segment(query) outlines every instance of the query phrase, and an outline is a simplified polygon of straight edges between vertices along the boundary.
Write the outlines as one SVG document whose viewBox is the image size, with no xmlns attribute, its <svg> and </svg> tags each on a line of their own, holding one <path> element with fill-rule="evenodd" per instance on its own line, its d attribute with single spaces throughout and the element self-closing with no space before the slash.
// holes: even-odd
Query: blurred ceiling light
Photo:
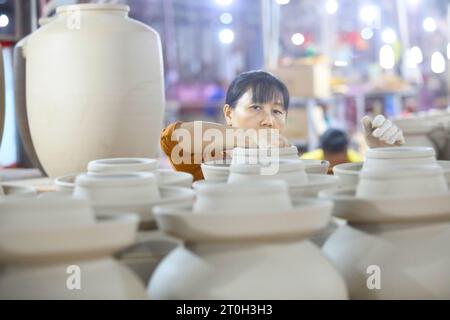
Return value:
<svg viewBox="0 0 450 320">
<path fill-rule="evenodd" d="M 432 17 L 428 17 L 424 19 L 423 24 L 422 24 L 425 31 L 430 32 L 434 32 L 437 28 L 436 22 Z"/>
<path fill-rule="evenodd" d="M 388 43 L 386 44 L 391 44 L 395 42 L 397 40 L 397 36 L 394 30 L 389 28 L 383 30 L 381 35 L 383 42 Z"/>
<path fill-rule="evenodd" d="M 0 28 L 8 26 L 9 22 L 9 19 L 7 15 L 3 14 L 1 14 L 0 17 Z"/>
<path fill-rule="evenodd" d="M 222 43 L 227 44 L 231 44 L 234 40 L 235 37 L 234 32 L 230 29 L 223 29 L 219 34 L 219 38 Z"/>
<path fill-rule="evenodd" d="M 393 48 L 389 45 L 383 45 L 380 50 L 379 56 L 380 64 L 383 69 L 393 69 L 395 65 L 395 56 Z"/>
<path fill-rule="evenodd" d="M 229 13 L 223 13 L 220 17 L 220 19 L 221 23 L 226 24 L 231 24 L 233 20 L 233 16 Z"/>
<path fill-rule="evenodd" d="M 419 47 L 415 46 L 416 47 L 413 47 L 406 52 L 406 66 L 409 68 L 415 68 L 420 64 L 423 62 L 423 55 L 421 50 Z"/>
<path fill-rule="evenodd" d="M 276 2 L 280 5 L 286 5 L 290 3 L 290 0 L 276 0 Z"/>
<path fill-rule="evenodd" d="M 336 13 L 339 7 L 338 1 L 336 0 L 327 0 L 326 5 L 326 10 L 328 14 L 333 15 Z"/>
<path fill-rule="evenodd" d="M 372 29 L 367 27 L 365 28 L 361 31 L 361 37 L 365 40 L 369 40 L 373 37 L 374 33 Z"/>
<path fill-rule="evenodd" d="M 373 5 L 366 5 L 368 6 L 364 6 L 360 9 L 359 16 L 361 20 L 369 24 L 373 23 L 379 19 L 379 14 L 380 16 L 379 9 L 379 8 Z"/>
<path fill-rule="evenodd" d="M 410 49 L 410 54 L 411 58 L 414 63 L 419 64 L 423 62 L 423 55 L 421 49 L 417 46 L 415 46 Z"/>
<path fill-rule="evenodd" d="M 300 46 L 305 42 L 305 38 L 303 34 L 299 33 L 295 33 L 292 37 L 291 40 L 294 45 Z"/>
<path fill-rule="evenodd" d="M 337 60 L 339 61 L 335 61 L 334 64 L 337 67 L 344 67 L 348 66 L 348 62 L 347 61 L 343 61 Z"/>
<path fill-rule="evenodd" d="M 231 5 L 231 3 L 234 1 L 232 0 L 216 0 L 216 4 L 217 3 L 222 6 L 226 6 Z"/>
<path fill-rule="evenodd" d="M 446 62 L 444 57 L 443 54 L 437 51 L 432 54 L 431 61 L 431 68 L 432 72 L 437 73 L 435 74 L 440 74 L 446 71 Z"/>
</svg>

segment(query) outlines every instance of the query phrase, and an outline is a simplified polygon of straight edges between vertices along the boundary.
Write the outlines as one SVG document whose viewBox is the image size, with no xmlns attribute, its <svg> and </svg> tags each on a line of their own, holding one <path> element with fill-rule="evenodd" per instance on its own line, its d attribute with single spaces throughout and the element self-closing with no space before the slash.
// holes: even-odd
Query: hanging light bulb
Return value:
<svg viewBox="0 0 450 320">
<path fill-rule="evenodd" d="M 383 45 L 380 50 L 379 55 L 379 60 L 380 64 L 383 69 L 393 69 L 395 65 L 395 56 L 393 48 L 389 45 Z"/>
<path fill-rule="evenodd" d="M 304 35 L 300 33 L 297 33 L 293 35 L 291 39 L 292 43 L 297 46 L 301 46 L 305 41 L 305 39 Z"/>
<path fill-rule="evenodd" d="M 338 1 L 336 0 L 327 0 L 325 7 L 328 14 L 333 15 L 336 13 L 339 7 Z"/>
</svg>

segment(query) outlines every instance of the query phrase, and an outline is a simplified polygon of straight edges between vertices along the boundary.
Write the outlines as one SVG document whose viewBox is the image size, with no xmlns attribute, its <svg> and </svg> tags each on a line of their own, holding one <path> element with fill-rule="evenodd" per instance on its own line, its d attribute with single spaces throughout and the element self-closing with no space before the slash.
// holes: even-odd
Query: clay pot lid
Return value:
<svg viewBox="0 0 450 320">
<path fill-rule="evenodd" d="M 366 154 L 366 158 L 375 159 L 400 159 L 415 158 L 436 157 L 435 149 L 428 147 L 389 147 L 387 148 L 379 148 L 369 149 Z"/>
<path fill-rule="evenodd" d="M 94 257 L 108 256 L 131 245 L 135 242 L 137 227 L 139 219 L 137 215 L 133 214 L 120 214 L 122 215 L 110 216 L 97 223 L 86 225 L 74 225 L 20 229 L 22 228 L 12 228 L 0 230 L 0 261 L 7 263 L 45 263 L 89 258 Z"/>
<path fill-rule="evenodd" d="M 408 197 L 388 197 L 356 198 L 356 188 L 346 188 L 342 189 L 324 190 L 319 193 L 319 198 L 334 201 L 333 215 L 346 220 L 350 223 L 359 224 L 401 223 L 432 223 L 438 221 L 450 221 L 450 192 L 438 195 L 422 197 L 418 196 Z"/>
<path fill-rule="evenodd" d="M 102 159 L 96 160 L 89 162 L 88 167 L 88 173 L 100 173 L 127 172 L 137 171 L 135 172 L 145 171 L 150 172 L 154 171 L 158 169 L 158 160 L 154 159 L 140 158 L 113 158 L 109 159 Z"/>
<path fill-rule="evenodd" d="M 318 200 L 296 200 L 294 204 L 294 208 L 284 212 L 266 213 L 258 215 L 232 212 L 225 214 L 213 214 L 193 213 L 192 207 L 160 206 L 155 208 L 155 218 L 160 229 L 169 235 L 190 242 L 197 242 L 252 241 L 259 241 L 296 240 L 305 239 L 327 227 L 331 217 L 333 202 Z"/>
<path fill-rule="evenodd" d="M 156 176 L 152 173 L 146 172 L 130 172 L 128 173 L 97 174 L 96 175 L 84 174 L 80 175 L 76 177 L 75 184 L 84 187 L 95 188 L 99 187 L 104 188 L 110 188 L 131 186 L 142 185 L 146 185 L 150 184 L 157 185 L 157 180 Z"/>
</svg>

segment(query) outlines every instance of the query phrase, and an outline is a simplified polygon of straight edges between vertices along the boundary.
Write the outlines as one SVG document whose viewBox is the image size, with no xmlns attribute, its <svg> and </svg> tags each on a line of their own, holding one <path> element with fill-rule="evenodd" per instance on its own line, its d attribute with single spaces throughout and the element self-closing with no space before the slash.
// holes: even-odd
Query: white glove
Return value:
<svg viewBox="0 0 450 320">
<path fill-rule="evenodd" d="M 363 126 L 365 138 L 367 145 L 371 148 L 375 148 L 395 146 L 399 146 L 404 145 L 405 141 L 402 130 L 382 115 L 378 115 L 373 121 L 367 115 L 361 121 Z"/>
</svg>

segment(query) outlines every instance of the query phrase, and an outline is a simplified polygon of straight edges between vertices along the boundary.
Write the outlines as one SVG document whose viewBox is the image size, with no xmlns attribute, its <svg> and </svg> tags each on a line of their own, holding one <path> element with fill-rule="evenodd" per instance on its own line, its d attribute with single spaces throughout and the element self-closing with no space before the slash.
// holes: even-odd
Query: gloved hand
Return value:
<svg viewBox="0 0 450 320">
<path fill-rule="evenodd" d="M 370 117 L 366 116 L 361 120 L 363 126 L 364 134 L 367 145 L 371 148 L 377 148 L 395 146 L 399 146 L 404 145 L 405 141 L 402 130 L 382 115 L 379 115 L 372 121 Z"/>
</svg>

